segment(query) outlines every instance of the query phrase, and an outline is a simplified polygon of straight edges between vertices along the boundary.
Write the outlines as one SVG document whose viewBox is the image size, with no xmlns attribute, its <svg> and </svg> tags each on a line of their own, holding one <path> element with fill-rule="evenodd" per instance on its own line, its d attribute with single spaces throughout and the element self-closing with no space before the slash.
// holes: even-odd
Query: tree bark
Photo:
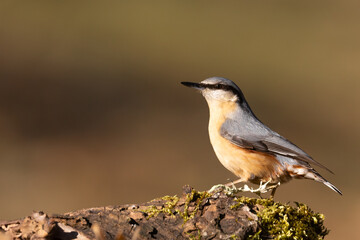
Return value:
<svg viewBox="0 0 360 240">
<path fill-rule="evenodd" d="M 12 221 L 0 222 L 0 239 L 96 239 L 100 240 L 107 239 L 180 239 L 244 239 L 259 232 L 261 226 L 257 213 L 263 208 L 255 204 L 239 204 L 236 197 L 227 195 L 222 192 L 211 195 L 206 192 L 197 192 L 189 186 L 185 186 L 181 197 L 164 197 L 142 204 L 130 204 L 118 206 L 110 206 L 85 209 L 59 215 L 48 215 L 41 212 L 37 212 L 23 219 Z"/>
</svg>

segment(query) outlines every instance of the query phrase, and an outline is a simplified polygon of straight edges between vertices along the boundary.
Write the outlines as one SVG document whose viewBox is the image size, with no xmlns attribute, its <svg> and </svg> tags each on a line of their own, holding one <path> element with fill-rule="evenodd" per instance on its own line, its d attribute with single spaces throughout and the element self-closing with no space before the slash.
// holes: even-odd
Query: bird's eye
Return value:
<svg viewBox="0 0 360 240">
<path fill-rule="evenodd" d="M 222 85 L 220 84 L 216 84 L 215 87 L 217 89 L 221 89 Z"/>
</svg>

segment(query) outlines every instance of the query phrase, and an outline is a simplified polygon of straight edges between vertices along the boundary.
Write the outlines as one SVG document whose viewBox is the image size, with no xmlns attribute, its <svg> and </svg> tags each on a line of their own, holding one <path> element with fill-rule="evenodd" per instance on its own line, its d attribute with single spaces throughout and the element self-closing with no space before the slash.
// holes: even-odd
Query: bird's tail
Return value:
<svg viewBox="0 0 360 240">
<path fill-rule="evenodd" d="M 312 175 L 311 173 L 310 176 L 313 175 L 313 176 L 309 178 L 313 178 L 316 181 L 320 182 L 324 184 L 331 189 L 341 195 L 342 195 L 342 192 L 336 187 L 331 183 L 321 176 L 316 170 L 312 169 L 311 168 Z M 309 175 L 310 174 L 307 174 L 305 175 Z"/>
<path fill-rule="evenodd" d="M 334 191 L 341 195 L 342 195 L 342 192 L 332 184 L 324 178 L 314 169 L 307 166 L 297 165 L 289 165 L 287 168 L 287 170 L 291 177 L 300 178 L 311 179 L 324 184 L 330 188 Z"/>
<path fill-rule="evenodd" d="M 301 166 L 291 166 L 290 170 L 288 167 L 288 171 L 292 174 L 299 178 L 311 179 L 324 184 L 331 189 L 341 195 L 342 195 L 342 192 L 336 187 L 324 178 L 314 169 Z"/>
<path fill-rule="evenodd" d="M 342 192 L 332 184 L 326 180 L 324 179 L 323 183 L 334 191 L 341 195 L 342 195 Z"/>
</svg>

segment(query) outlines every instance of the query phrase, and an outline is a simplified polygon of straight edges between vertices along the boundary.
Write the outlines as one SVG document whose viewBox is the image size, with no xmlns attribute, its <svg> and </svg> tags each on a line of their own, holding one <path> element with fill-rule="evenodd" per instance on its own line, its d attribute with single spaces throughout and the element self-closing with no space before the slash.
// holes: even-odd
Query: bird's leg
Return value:
<svg viewBox="0 0 360 240">
<path fill-rule="evenodd" d="M 274 199 L 274 196 L 277 189 L 280 185 L 280 183 L 279 181 L 276 185 L 272 186 L 273 188 L 271 192 L 270 199 Z"/>
<path fill-rule="evenodd" d="M 227 194 L 230 195 L 237 193 L 238 190 L 237 189 L 234 185 L 232 186 L 231 187 L 223 184 L 218 184 L 213 186 L 212 186 L 210 190 L 208 190 L 209 193 L 216 192 L 218 192 L 222 190 Z"/>
<path fill-rule="evenodd" d="M 262 180 L 261 182 L 260 180 L 260 184 L 258 188 L 256 189 L 251 188 L 251 192 L 256 193 L 266 193 L 268 191 L 267 186 L 270 182 L 272 180 L 270 180 L 268 181 L 263 184 Z"/>
<path fill-rule="evenodd" d="M 261 192 L 259 191 L 254 191 L 256 192 L 252 192 L 254 193 L 261 199 L 263 199 L 261 195 Z"/>
<path fill-rule="evenodd" d="M 229 187 L 231 186 L 234 187 L 236 186 L 234 185 L 243 181 L 241 178 L 235 181 L 232 181 L 224 185 Z"/>
<path fill-rule="evenodd" d="M 251 188 L 247 185 L 246 184 L 242 187 L 238 188 L 236 188 L 235 184 L 238 183 L 242 182 L 240 178 L 237 180 L 224 185 L 222 184 L 216 185 L 211 188 L 208 192 L 213 192 L 220 189 L 224 191 L 227 195 L 231 195 L 235 194 L 239 192 L 251 192 L 256 194 L 261 198 L 262 198 L 261 194 L 269 191 L 272 190 L 270 198 L 273 198 L 277 188 L 280 184 L 280 182 L 277 182 L 279 183 L 268 186 L 268 184 L 272 181 L 270 180 L 264 183 L 261 180 L 259 187 L 256 189 Z"/>
<path fill-rule="evenodd" d="M 276 193 L 277 188 L 273 188 L 270 195 L 270 199 L 274 199 L 275 191 Z"/>
<path fill-rule="evenodd" d="M 266 182 L 265 183 L 264 185 L 262 181 L 260 181 L 260 185 L 259 188 L 255 189 L 251 188 L 249 191 L 256 194 L 261 198 L 262 198 L 261 194 L 264 193 L 269 192 L 267 191 L 272 190 L 271 192 L 270 199 L 273 199 L 277 188 L 280 184 L 280 182 L 277 183 L 269 186 L 267 186 L 270 182 L 270 180 Z"/>
<path fill-rule="evenodd" d="M 242 179 L 238 179 L 238 180 L 230 182 L 224 185 L 225 184 L 221 184 L 215 185 L 208 191 L 209 193 L 213 192 L 218 189 L 222 189 L 226 194 L 231 195 L 238 193 L 240 191 L 242 191 L 241 188 L 236 188 L 235 184 L 242 182 Z"/>
</svg>

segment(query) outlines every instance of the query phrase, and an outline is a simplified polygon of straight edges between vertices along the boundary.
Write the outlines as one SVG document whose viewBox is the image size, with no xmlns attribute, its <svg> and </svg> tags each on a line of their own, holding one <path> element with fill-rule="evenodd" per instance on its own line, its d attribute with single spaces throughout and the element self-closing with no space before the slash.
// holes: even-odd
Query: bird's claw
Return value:
<svg viewBox="0 0 360 240">
<path fill-rule="evenodd" d="M 216 193 L 220 191 L 222 191 L 226 194 L 229 195 L 233 195 L 239 192 L 239 190 L 233 183 L 232 186 L 222 185 L 224 184 L 217 184 L 219 185 L 215 185 L 209 190 L 207 191 L 210 193 L 214 192 Z"/>
<path fill-rule="evenodd" d="M 231 186 L 229 186 L 221 184 L 215 185 L 208 191 L 209 193 L 214 192 L 218 192 L 222 190 L 225 194 L 229 195 L 233 195 L 239 192 L 251 192 L 256 194 L 260 196 L 261 198 L 261 195 L 259 194 L 267 193 L 267 192 L 276 188 L 280 185 L 280 181 L 279 183 L 268 186 L 268 183 L 269 185 L 270 181 L 268 181 L 263 184 L 263 183 L 261 180 L 259 187 L 255 189 L 250 187 L 247 185 L 246 184 L 242 187 L 237 188 L 233 183 Z"/>
</svg>

